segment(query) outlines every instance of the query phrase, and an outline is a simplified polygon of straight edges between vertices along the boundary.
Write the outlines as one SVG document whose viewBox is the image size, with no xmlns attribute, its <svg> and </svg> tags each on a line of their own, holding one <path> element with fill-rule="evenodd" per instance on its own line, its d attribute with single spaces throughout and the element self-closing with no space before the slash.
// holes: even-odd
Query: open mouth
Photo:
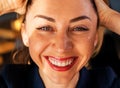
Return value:
<svg viewBox="0 0 120 88">
<path fill-rule="evenodd" d="M 79 57 L 72 57 L 62 58 L 49 56 L 45 56 L 45 58 L 46 58 L 48 62 L 52 69 L 53 67 L 54 70 L 61 71 L 66 71 L 70 69 L 71 67 L 72 69 L 72 67 L 76 61 L 76 59 Z"/>
</svg>

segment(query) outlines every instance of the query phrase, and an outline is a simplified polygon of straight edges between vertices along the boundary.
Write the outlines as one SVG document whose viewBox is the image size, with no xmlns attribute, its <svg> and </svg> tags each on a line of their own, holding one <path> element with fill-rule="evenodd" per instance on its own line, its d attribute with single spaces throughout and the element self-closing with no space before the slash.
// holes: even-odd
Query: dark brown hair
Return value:
<svg viewBox="0 0 120 88">
<path fill-rule="evenodd" d="M 29 50 L 28 47 L 27 47 L 23 44 L 22 37 L 21 37 L 21 34 L 19 34 L 19 42 L 20 42 L 20 46 L 19 47 L 16 47 L 16 49 L 14 50 L 14 52 L 13 52 L 13 60 L 12 61 L 13 63 L 15 63 L 15 64 L 28 64 L 28 63 L 32 63 L 32 60 L 29 53 Z M 21 19 L 23 19 L 23 21 L 22 21 L 23 23 L 25 22 L 25 17 L 26 17 L 26 14 L 28 12 L 28 10 L 32 4 L 32 0 L 28 0 L 27 5 L 26 5 L 26 13 L 24 15 L 20 16 Z M 21 32 L 20 32 L 21 33 Z"/>
</svg>

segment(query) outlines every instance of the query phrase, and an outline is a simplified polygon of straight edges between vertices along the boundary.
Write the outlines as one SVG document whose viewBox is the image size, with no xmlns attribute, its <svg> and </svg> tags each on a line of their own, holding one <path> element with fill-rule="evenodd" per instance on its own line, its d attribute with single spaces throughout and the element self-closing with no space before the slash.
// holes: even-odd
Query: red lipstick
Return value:
<svg viewBox="0 0 120 88">
<path fill-rule="evenodd" d="M 62 58 L 56 57 L 58 58 L 51 56 L 45 56 L 46 59 L 51 68 L 57 71 L 66 71 L 70 69 L 71 67 L 72 69 L 72 67 L 75 63 L 78 57 L 74 56 L 72 57 Z"/>
</svg>

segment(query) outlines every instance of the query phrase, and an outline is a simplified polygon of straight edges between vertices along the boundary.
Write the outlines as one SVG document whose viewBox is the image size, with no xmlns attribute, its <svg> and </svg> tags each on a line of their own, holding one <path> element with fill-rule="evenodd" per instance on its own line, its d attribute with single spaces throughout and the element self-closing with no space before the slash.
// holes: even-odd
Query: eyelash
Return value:
<svg viewBox="0 0 120 88">
<path fill-rule="evenodd" d="M 43 27 L 39 27 L 36 29 L 43 31 L 53 31 L 52 27 L 48 26 L 41 26 Z"/>
<path fill-rule="evenodd" d="M 86 31 L 90 30 L 86 27 L 77 26 L 75 27 L 74 27 L 70 30 L 73 31 Z"/>
<path fill-rule="evenodd" d="M 77 27 L 69 28 L 69 31 L 79 31 L 77 32 L 86 31 L 90 30 L 86 27 L 76 26 Z M 52 27 L 50 26 L 41 26 L 43 27 L 39 27 L 36 29 L 43 31 L 54 31 Z"/>
</svg>

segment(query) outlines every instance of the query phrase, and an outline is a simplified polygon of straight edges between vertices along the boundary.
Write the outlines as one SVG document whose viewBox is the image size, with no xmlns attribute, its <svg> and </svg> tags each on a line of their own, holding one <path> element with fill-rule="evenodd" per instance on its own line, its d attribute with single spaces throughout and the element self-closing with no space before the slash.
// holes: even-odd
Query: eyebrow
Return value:
<svg viewBox="0 0 120 88">
<path fill-rule="evenodd" d="M 70 23 L 75 22 L 82 20 L 83 20 L 87 19 L 91 21 L 91 20 L 88 16 L 82 15 L 84 16 L 79 16 L 70 20 Z M 51 22 L 55 22 L 55 19 L 44 15 L 37 15 L 33 18 L 37 18 L 36 17 L 45 19 Z"/>
<path fill-rule="evenodd" d="M 33 18 L 39 17 L 37 18 L 42 18 L 52 22 L 55 22 L 55 19 L 52 18 L 47 16 L 41 15 L 37 15 Z"/>
<path fill-rule="evenodd" d="M 88 16 L 82 15 L 84 16 L 81 16 L 74 18 L 70 20 L 71 24 L 73 22 L 77 22 L 78 21 L 87 19 L 91 21 L 91 20 Z"/>
</svg>

